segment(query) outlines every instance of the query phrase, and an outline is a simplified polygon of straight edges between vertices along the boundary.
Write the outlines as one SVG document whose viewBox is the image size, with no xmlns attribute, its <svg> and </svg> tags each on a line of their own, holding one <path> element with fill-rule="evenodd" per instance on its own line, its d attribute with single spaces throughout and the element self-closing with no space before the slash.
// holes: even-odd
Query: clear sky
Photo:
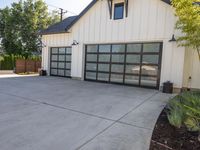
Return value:
<svg viewBox="0 0 200 150">
<path fill-rule="evenodd" d="M 49 3 L 49 9 L 52 10 L 57 8 L 51 6 L 51 5 L 63 8 L 64 9 L 68 10 L 75 13 L 75 14 L 79 14 L 92 0 L 44 0 L 48 5 Z M 0 8 L 3 8 L 7 6 L 10 6 L 11 3 L 19 1 L 20 0 L 0 0 Z"/>
</svg>

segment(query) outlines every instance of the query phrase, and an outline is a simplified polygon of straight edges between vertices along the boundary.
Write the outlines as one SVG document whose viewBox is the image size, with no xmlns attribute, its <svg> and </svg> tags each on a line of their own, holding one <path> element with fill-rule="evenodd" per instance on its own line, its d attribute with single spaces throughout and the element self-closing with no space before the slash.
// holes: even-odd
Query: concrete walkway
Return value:
<svg viewBox="0 0 200 150">
<path fill-rule="evenodd" d="M 77 149 L 86 150 L 148 150 L 153 128 L 159 114 L 163 108 L 170 95 L 162 94 L 155 90 L 107 84 L 80 81 L 57 77 L 24 77 L 22 78 L 0 78 L 0 149 L 5 150 L 73 150 Z"/>
</svg>

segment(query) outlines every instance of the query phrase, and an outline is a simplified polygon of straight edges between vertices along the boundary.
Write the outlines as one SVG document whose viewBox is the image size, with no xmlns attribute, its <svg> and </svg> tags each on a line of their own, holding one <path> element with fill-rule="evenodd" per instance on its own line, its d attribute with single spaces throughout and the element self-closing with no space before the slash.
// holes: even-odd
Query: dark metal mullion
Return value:
<svg viewBox="0 0 200 150">
<path fill-rule="evenodd" d="M 143 55 L 158 55 L 161 53 L 157 52 L 143 52 Z M 138 55 L 140 55 L 140 52 L 127 52 L 127 54 Z M 110 54 L 117 55 L 124 54 L 124 52 L 113 52 Z M 109 54 L 111 53 L 108 52 L 100 52 L 100 54 L 106 54 L 104 55 Z M 89 52 L 86 54 L 99 54 L 96 52 Z M 123 43 L 123 45 L 124 45 L 124 44 Z M 126 44 L 125 43 L 125 45 L 126 45 Z M 69 54 L 68 53 L 68 55 L 69 55 Z"/>
<path fill-rule="evenodd" d="M 52 48 L 50 48 L 50 75 L 52 75 L 51 71 L 52 63 Z"/>
<path fill-rule="evenodd" d="M 85 47 L 85 66 L 84 71 L 85 69 L 84 74 L 84 80 L 86 80 L 86 72 L 87 68 L 86 70 L 87 62 L 87 44 Z"/>
<path fill-rule="evenodd" d="M 157 76 L 157 89 L 159 89 L 160 83 L 161 69 L 161 68 L 162 55 L 163 43 L 160 43 L 160 47 L 159 56 L 159 62 Z"/>
<path fill-rule="evenodd" d="M 126 70 L 126 62 L 127 48 L 127 44 L 125 44 L 125 48 L 124 59 L 124 66 L 123 79 L 123 84 L 125 84 L 125 80 Z"/>
<path fill-rule="evenodd" d="M 143 55 L 143 44 L 141 44 L 141 49 L 140 62 L 140 66 L 139 79 L 139 86 L 141 86 L 141 79 L 142 73 L 142 69 Z"/>
<path fill-rule="evenodd" d="M 59 62 L 59 48 L 56 49 L 58 49 L 57 60 L 58 61 L 57 64 L 57 76 L 59 76 L 58 72 L 58 68 L 59 64 L 58 66 Z"/>
<path fill-rule="evenodd" d="M 110 46 L 110 57 L 109 70 L 109 82 L 111 82 L 111 69 L 112 65 L 111 67 L 112 63 L 112 43 Z"/>
<path fill-rule="evenodd" d="M 96 82 L 98 79 L 98 70 L 99 58 L 99 45 L 97 45 L 97 57 L 96 70 Z"/>
<path fill-rule="evenodd" d="M 64 70 L 65 68 L 64 72 L 64 76 L 66 76 L 66 54 L 67 48 L 65 48 L 65 59 Z"/>
</svg>

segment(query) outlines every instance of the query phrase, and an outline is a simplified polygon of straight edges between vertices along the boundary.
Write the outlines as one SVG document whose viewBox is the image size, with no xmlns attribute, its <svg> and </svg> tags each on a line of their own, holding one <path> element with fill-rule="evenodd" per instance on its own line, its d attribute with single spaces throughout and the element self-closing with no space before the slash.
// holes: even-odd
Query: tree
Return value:
<svg viewBox="0 0 200 150">
<path fill-rule="evenodd" d="M 24 56 L 27 57 L 32 54 L 32 53 L 37 51 L 40 45 L 40 40 L 39 31 L 46 28 L 50 25 L 58 21 L 59 21 L 59 16 L 55 14 L 52 16 L 48 12 L 48 8 L 46 4 L 45 4 L 43 0 L 31 0 L 23 1 L 21 0 L 17 3 L 13 3 L 11 7 L 12 8 L 7 8 L 0 10 L 0 35 L 2 39 L 2 45 L 5 50 L 6 53 L 11 54 L 19 54 Z"/>
<path fill-rule="evenodd" d="M 181 30 L 183 34 L 180 38 L 179 36 L 177 40 L 180 46 L 184 46 L 193 48 L 198 51 L 197 52 L 200 60 L 200 6 L 196 5 L 195 6 L 195 2 L 200 2 L 200 0 L 172 0 L 172 4 L 175 9 L 175 14 L 178 18 L 178 20 L 176 24 L 176 29 Z"/>
</svg>

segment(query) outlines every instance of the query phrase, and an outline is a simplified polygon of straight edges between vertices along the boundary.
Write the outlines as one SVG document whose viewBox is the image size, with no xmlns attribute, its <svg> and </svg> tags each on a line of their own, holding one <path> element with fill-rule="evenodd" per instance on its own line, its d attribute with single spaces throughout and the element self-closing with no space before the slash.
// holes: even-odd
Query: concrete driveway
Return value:
<svg viewBox="0 0 200 150">
<path fill-rule="evenodd" d="M 162 94 L 155 90 L 107 84 L 80 81 L 56 77 L 24 77 L 20 78 L 0 78 L 0 149 L 5 150 L 73 150 L 77 149 L 86 150 L 148 150 L 152 132 L 156 120 L 166 101 L 169 99 L 170 95 Z"/>
</svg>

